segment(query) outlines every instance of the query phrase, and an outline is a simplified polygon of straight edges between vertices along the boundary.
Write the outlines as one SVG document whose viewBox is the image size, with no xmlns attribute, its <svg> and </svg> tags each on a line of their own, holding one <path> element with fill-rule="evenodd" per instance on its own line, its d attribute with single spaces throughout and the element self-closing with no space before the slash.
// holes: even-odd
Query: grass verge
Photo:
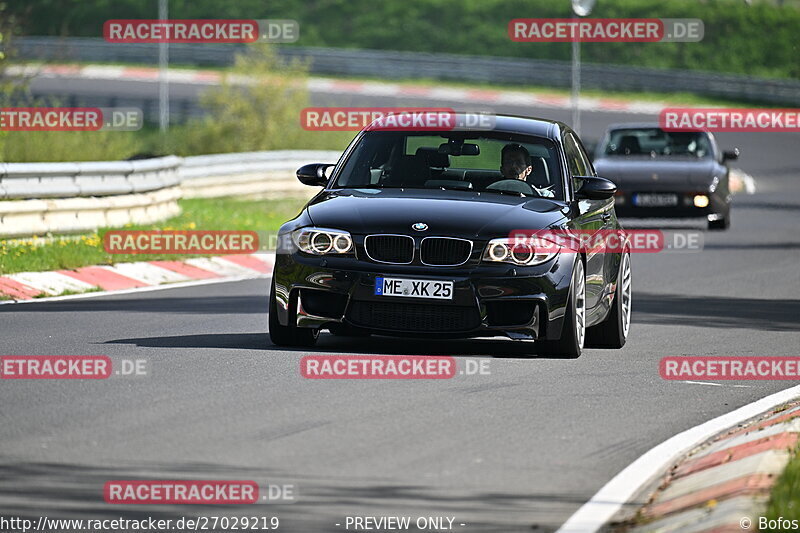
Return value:
<svg viewBox="0 0 800 533">
<path fill-rule="evenodd" d="M 796 447 L 794 451 L 794 456 L 772 489 L 769 503 L 766 511 L 765 516 L 769 521 L 781 519 L 790 521 L 794 520 L 800 523 L 800 447 Z"/>
<path fill-rule="evenodd" d="M 91 234 L 72 236 L 36 237 L 21 239 L 0 240 L 0 274 L 9 274 L 19 272 L 33 272 L 65 269 L 70 270 L 89 265 L 109 265 L 114 263 L 171 259 L 184 259 L 191 256 L 163 254 L 108 254 L 103 247 L 103 236 L 111 228 L 103 228 Z M 187 199 L 179 201 L 183 213 L 161 223 L 149 225 L 128 225 L 121 229 L 130 230 L 231 230 L 276 231 L 283 222 L 294 217 L 306 202 L 305 198 L 285 198 L 278 200 L 253 200 L 233 198 L 213 198 L 209 199 Z"/>
</svg>

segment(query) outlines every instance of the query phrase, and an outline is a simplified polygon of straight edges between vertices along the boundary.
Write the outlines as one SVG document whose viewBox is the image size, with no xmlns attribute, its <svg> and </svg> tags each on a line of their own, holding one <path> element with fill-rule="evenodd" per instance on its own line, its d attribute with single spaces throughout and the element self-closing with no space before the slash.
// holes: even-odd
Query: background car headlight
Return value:
<svg viewBox="0 0 800 533">
<path fill-rule="evenodd" d="M 354 249 L 352 238 L 348 232 L 340 230 L 321 228 L 308 227 L 296 230 L 292 233 L 293 241 L 300 250 L 306 253 L 315 255 L 342 254 L 352 254 Z"/>
<path fill-rule="evenodd" d="M 498 238 L 490 241 L 487 245 L 483 254 L 482 261 L 507 263 L 524 266 L 530 266 L 544 263 L 559 254 L 560 248 L 556 243 L 543 239 L 536 239 L 532 240 L 508 238 Z"/>
<path fill-rule="evenodd" d="M 703 194 L 698 194 L 693 197 L 693 202 L 694 206 L 700 208 L 706 208 L 709 204 L 709 199 L 707 195 Z"/>
</svg>

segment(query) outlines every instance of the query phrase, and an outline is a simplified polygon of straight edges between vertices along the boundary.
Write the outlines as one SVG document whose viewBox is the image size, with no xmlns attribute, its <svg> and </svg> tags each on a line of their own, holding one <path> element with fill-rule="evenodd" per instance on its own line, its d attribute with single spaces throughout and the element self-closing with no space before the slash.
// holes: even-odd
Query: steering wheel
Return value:
<svg viewBox="0 0 800 533">
<path fill-rule="evenodd" d="M 535 191 L 531 185 L 524 181 L 515 179 L 504 179 L 493 183 L 486 187 L 486 190 L 495 190 L 504 191 L 526 195 L 535 195 Z"/>
</svg>

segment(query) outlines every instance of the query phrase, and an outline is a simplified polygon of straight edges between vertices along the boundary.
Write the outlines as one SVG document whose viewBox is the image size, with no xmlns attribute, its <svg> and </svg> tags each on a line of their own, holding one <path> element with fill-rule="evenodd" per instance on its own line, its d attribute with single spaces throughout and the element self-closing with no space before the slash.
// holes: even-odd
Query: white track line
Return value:
<svg viewBox="0 0 800 533">
<path fill-rule="evenodd" d="M 71 295 L 31 299 L 27 300 L 0 300 L 0 305 L 9 304 L 27 304 L 91 298 L 146 292 L 214 284 L 221 283 L 241 281 L 251 279 L 268 279 L 272 277 L 270 273 L 261 275 L 248 275 L 220 278 L 171 283 L 155 286 L 109 291 L 102 291 Z"/>
<path fill-rule="evenodd" d="M 711 382 L 694 381 L 690 381 L 686 380 L 688 381 L 682 381 L 682 383 L 689 384 L 701 385 L 714 386 L 722 386 L 722 384 Z"/>
<path fill-rule="evenodd" d="M 588 533 L 598 531 L 646 484 L 665 471 L 673 462 L 696 446 L 727 429 L 800 396 L 800 384 L 769 396 L 678 434 L 650 450 L 614 477 L 564 523 L 556 533 Z"/>
</svg>

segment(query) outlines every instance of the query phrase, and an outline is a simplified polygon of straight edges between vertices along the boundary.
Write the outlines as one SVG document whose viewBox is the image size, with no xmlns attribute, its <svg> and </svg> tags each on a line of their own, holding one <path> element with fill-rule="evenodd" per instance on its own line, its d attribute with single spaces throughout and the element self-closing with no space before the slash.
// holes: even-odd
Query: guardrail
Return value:
<svg viewBox="0 0 800 533">
<path fill-rule="evenodd" d="M 304 164 L 311 162 L 337 162 L 341 153 L 336 151 L 319 151 L 285 150 L 270 152 L 252 152 L 186 157 L 180 170 L 183 195 L 187 198 L 199 197 L 244 196 L 280 197 L 287 194 L 310 195 L 314 190 L 302 184 L 296 179 L 295 170 Z"/>
<path fill-rule="evenodd" d="M 0 199 L 55 198 L 106 196 L 148 192 L 178 185 L 180 181 L 178 171 L 182 160 L 174 156 L 134 161 L 79 162 L 61 163 L 0 163 Z"/>
<path fill-rule="evenodd" d="M 0 164 L 0 205 L 0 238 L 89 231 L 102 227 L 117 227 L 129 224 L 146 224 L 166 219 L 181 213 L 177 201 L 182 198 L 251 195 L 265 196 L 310 195 L 315 191 L 299 183 L 293 175 L 297 167 L 310 162 L 336 162 L 341 154 L 337 151 L 314 151 L 289 150 L 270 152 L 256 152 L 210 155 L 181 158 L 173 156 L 143 160 L 118 162 L 16 163 Z"/>
<path fill-rule="evenodd" d="M 569 87 L 571 83 L 571 63 L 562 61 L 372 50 L 339 49 L 286 46 L 277 48 L 283 58 L 308 60 L 312 74 L 377 77 L 386 79 L 419 78 L 558 87 Z M 583 87 L 589 89 L 663 92 L 667 91 L 690 92 L 704 95 L 800 106 L 800 81 L 762 78 L 691 70 L 673 70 L 598 64 L 582 64 L 581 78 Z M 55 61 L 112 62 L 157 64 L 158 49 L 156 44 L 127 44 L 123 46 L 95 38 L 19 37 L 14 42 L 18 57 L 29 60 L 36 59 Z M 233 63 L 235 55 L 247 49 L 242 45 L 200 45 L 170 44 L 171 63 L 205 66 L 225 66 Z"/>
<path fill-rule="evenodd" d="M 337 151 L 288 150 L 272 151 L 245 152 L 196 156 L 185 157 L 180 168 L 181 181 L 192 180 L 212 176 L 218 176 L 256 172 L 294 170 L 300 165 L 310 162 L 335 162 L 341 154 Z"/>
</svg>

